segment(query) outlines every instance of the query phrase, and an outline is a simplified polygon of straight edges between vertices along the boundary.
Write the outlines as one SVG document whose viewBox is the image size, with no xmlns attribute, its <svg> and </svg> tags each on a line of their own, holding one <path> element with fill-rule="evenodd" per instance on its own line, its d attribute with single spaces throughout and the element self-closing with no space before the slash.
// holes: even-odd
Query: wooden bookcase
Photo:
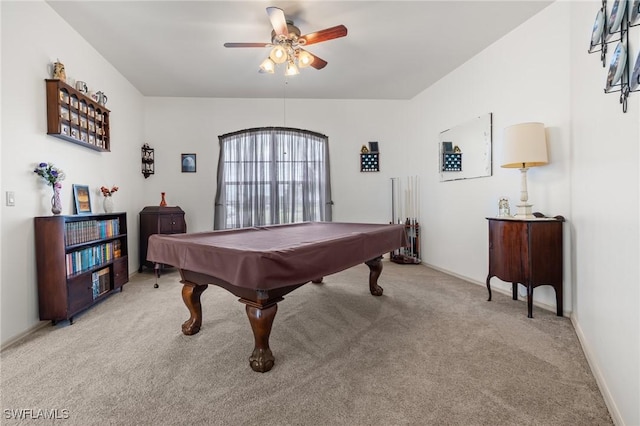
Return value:
<svg viewBox="0 0 640 426">
<path fill-rule="evenodd" d="M 128 280 L 128 254 L 126 213 L 110 213 L 110 214 L 55 216 L 38 217 L 34 219 L 39 307 L 40 320 L 52 320 L 54 324 L 60 320 L 68 320 L 73 324 L 73 316 L 93 305 L 124 285 Z"/>
<path fill-rule="evenodd" d="M 92 149 L 105 152 L 110 151 L 110 145 L 109 110 L 102 105 L 60 80 L 54 79 L 46 79 L 47 107 L 47 134 Z"/>
</svg>

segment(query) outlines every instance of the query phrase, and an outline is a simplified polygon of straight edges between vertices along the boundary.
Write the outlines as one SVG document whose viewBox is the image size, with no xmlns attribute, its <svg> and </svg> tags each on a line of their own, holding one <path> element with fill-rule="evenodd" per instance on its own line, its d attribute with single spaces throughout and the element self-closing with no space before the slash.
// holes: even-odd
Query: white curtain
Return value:
<svg viewBox="0 0 640 426">
<path fill-rule="evenodd" d="M 328 138 L 324 135 L 300 129 L 270 127 L 245 130 L 220 136 L 220 156 L 218 164 L 218 179 L 215 206 L 214 229 L 225 229 L 309 221 L 331 221 L 331 197 L 329 165 Z"/>
</svg>

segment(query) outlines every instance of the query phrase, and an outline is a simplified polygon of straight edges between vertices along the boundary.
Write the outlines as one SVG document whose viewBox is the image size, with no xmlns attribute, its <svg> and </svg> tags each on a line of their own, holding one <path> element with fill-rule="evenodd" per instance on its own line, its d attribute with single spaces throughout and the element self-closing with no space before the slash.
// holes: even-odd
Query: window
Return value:
<svg viewBox="0 0 640 426">
<path fill-rule="evenodd" d="M 245 130 L 220 136 L 220 156 L 218 164 L 218 182 L 215 205 L 214 229 L 223 229 L 311 221 L 331 221 L 331 197 L 329 171 L 328 137 L 317 133 L 298 129 L 269 127 Z"/>
</svg>

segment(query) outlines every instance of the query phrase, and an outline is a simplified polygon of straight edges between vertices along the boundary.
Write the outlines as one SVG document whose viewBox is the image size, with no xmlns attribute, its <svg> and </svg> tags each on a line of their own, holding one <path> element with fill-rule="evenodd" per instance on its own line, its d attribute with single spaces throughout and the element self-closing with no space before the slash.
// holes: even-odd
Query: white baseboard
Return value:
<svg viewBox="0 0 640 426">
<path fill-rule="evenodd" d="M 605 380 L 596 362 L 589 344 L 581 329 L 581 328 L 574 315 L 571 316 L 571 321 L 586 358 L 596 382 L 615 425 L 624 426 L 625 424 L 622 418 L 615 402 L 609 390 Z"/>
<path fill-rule="evenodd" d="M 51 321 L 42 321 L 30 328 L 17 335 L 5 342 L 0 346 L 0 352 L 6 349 L 15 344 L 27 336 L 33 333 L 38 330 L 47 326 L 51 326 Z"/>
<path fill-rule="evenodd" d="M 481 282 L 477 281 L 465 276 L 460 275 L 454 272 L 423 262 L 422 265 L 426 266 L 430 268 L 444 273 L 455 277 L 473 284 L 479 285 L 486 288 L 486 282 Z M 556 306 L 544 303 L 538 302 L 534 300 L 533 305 L 538 307 L 556 313 Z M 495 286 L 491 287 L 492 292 L 497 292 L 512 297 L 512 293 L 511 289 L 505 289 Z M 563 309 L 563 316 L 570 318 L 572 311 L 570 310 Z M 526 302 L 526 297 L 522 297 L 518 292 L 518 300 Z"/>
</svg>

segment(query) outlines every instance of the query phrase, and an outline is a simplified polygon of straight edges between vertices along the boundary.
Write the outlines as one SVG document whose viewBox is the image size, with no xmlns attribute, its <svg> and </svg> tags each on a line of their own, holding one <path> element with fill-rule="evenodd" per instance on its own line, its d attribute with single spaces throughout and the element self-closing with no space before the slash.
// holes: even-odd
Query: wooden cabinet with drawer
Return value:
<svg viewBox="0 0 640 426">
<path fill-rule="evenodd" d="M 154 263 L 146 260 L 147 254 L 148 240 L 151 235 L 156 234 L 166 234 L 187 233 L 185 217 L 185 213 L 179 206 L 146 206 L 139 214 L 140 224 L 139 259 L 140 261 L 139 272 L 142 272 L 144 266 L 154 269 Z"/>
</svg>

